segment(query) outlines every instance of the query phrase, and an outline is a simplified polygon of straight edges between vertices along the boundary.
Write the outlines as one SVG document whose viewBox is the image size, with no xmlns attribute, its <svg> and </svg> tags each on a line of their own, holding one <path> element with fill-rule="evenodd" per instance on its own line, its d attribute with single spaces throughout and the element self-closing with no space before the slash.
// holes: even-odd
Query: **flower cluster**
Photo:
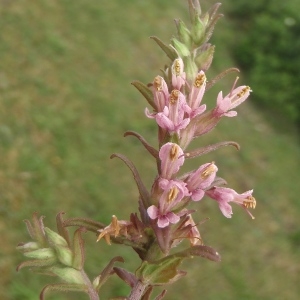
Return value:
<svg viewBox="0 0 300 300">
<path fill-rule="evenodd" d="M 151 114 L 146 107 L 145 113 L 147 117 L 156 119 L 159 129 L 159 133 L 161 147 L 159 151 L 159 177 L 154 185 L 155 189 L 152 193 L 156 197 L 152 197 L 154 204 L 147 208 L 147 213 L 151 219 L 157 219 L 157 226 L 162 228 L 174 223 L 178 223 L 181 217 L 189 213 L 185 208 L 189 201 L 200 201 L 206 195 L 218 202 L 221 212 L 230 219 L 232 212 L 229 202 L 238 203 L 253 217 L 248 208 L 255 208 L 255 201 L 251 190 L 240 195 L 233 190 L 217 186 L 220 180 L 215 181 L 218 168 L 213 162 L 202 165 L 197 169 L 181 177 L 175 178 L 180 168 L 184 163 L 186 155 L 184 150 L 191 140 L 195 138 L 196 132 L 200 132 L 204 127 L 206 132 L 214 128 L 222 116 L 234 117 L 237 113 L 233 109 L 247 99 L 251 91 L 248 86 L 240 86 L 234 89 L 224 98 L 221 91 L 217 98 L 216 107 L 206 114 L 205 122 L 202 116 L 206 109 L 206 104 L 201 104 L 204 95 L 207 81 L 205 73 L 201 70 L 191 82 L 187 82 L 183 60 L 179 57 L 173 62 L 171 83 L 169 87 L 163 77 L 159 76 L 155 77 L 152 86 L 155 111 Z M 163 144 L 163 141 L 167 139 L 177 141 L 177 143 L 168 142 Z"/>
</svg>

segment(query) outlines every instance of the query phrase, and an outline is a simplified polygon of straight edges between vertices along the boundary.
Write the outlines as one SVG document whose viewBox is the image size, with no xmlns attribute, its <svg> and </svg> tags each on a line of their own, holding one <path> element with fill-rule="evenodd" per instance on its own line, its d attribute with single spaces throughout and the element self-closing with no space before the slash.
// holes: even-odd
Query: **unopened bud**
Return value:
<svg viewBox="0 0 300 300">
<path fill-rule="evenodd" d="M 53 273 L 65 281 L 65 282 L 70 283 L 81 284 L 85 286 L 85 282 L 83 278 L 82 277 L 81 272 L 75 269 L 66 267 L 65 268 L 57 267 L 52 267 L 51 270 Z"/>
<path fill-rule="evenodd" d="M 24 243 L 20 244 L 15 248 L 23 253 L 39 249 L 39 246 L 37 242 L 27 242 L 29 243 Z"/>
<path fill-rule="evenodd" d="M 178 36 L 179 36 L 181 42 L 187 46 L 189 48 L 191 47 L 192 43 L 191 33 L 190 32 L 186 26 L 183 21 L 179 20 L 177 20 L 176 23 L 178 32 Z"/>
<path fill-rule="evenodd" d="M 25 251 L 24 256 L 31 258 L 38 259 L 44 259 L 55 258 L 55 251 L 53 249 L 49 248 L 41 248 L 43 249 L 33 250 L 35 251 L 26 252 Z"/>
<path fill-rule="evenodd" d="M 177 40 L 177 39 L 174 38 L 172 39 L 173 45 L 177 51 L 180 57 L 186 57 L 190 55 L 190 52 L 186 45 Z"/>
<path fill-rule="evenodd" d="M 201 45 L 202 41 L 203 42 L 205 35 L 205 26 L 199 17 L 200 16 L 195 17 L 195 18 L 191 34 L 192 34 L 192 38 L 196 45 Z"/>
<path fill-rule="evenodd" d="M 68 246 L 67 241 L 61 236 L 57 233 L 46 227 L 45 226 L 45 231 L 47 235 L 47 237 L 50 243 L 57 246 Z"/>
</svg>

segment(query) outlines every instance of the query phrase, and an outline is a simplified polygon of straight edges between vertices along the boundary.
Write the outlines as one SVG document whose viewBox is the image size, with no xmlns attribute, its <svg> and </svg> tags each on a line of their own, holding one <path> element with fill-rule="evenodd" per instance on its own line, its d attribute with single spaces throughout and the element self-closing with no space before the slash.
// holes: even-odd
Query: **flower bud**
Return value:
<svg viewBox="0 0 300 300">
<path fill-rule="evenodd" d="M 66 267 L 65 268 L 57 267 L 52 267 L 51 270 L 53 273 L 65 281 L 65 282 L 70 283 L 81 284 L 85 285 L 86 284 L 82 276 L 81 272 L 75 269 Z"/>
<path fill-rule="evenodd" d="M 55 258 L 55 253 L 53 249 L 49 248 L 43 248 L 41 249 L 40 249 L 24 253 L 24 256 L 31 258 L 38 259 L 44 259 Z"/>
<path fill-rule="evenodd" d="M 173 37 L 172 42 L 180 57 L 185 57 L 190 55 L 190 52 L 187 46 L 176 39 L 174 38 Z"/>
<path fill-rule="evenodd" d="M 39 246 L 37 242 L 27 242 L 29 243 L 24 243 L 20 244 L 15 248 L 23 253 L 28 252 L 39 249 Z"/>
<path fill-rule="evenodd" d="M 73 254 L 71 250 L 67 247 L 61 246 L 54 246 L 55 248 L 57 257 L 60 262 L 65 265 L 71 267 L 73 262 Z"/>
<path fill-rule="evenodd" d="M 67 241 L 61 236 L 57 233 L 46 227 L 45 226 L 45 231 L 47 235 L 47 237 L 50 243 L 57 246 L 59 245 L 62 246 L 68 246 Z"/>
<path fill-rule="evenodd" d="M 214 46 L 210 44 L 204 44 L 204 46 L 197 49 L 196 50 L 196 55 L 195 62 L 200 70 L 203 70 L 204 72 L 208 70 L 212 62 L 214 53 L 215 46 Z"/>
<path fill-rule="evenodd" d="M 196 45 L 201 45 L 202 41 L 203 42 L 205 34 L 205 26 L 199 17 L 198 15 L 197 17 L 195 17 L 193 26 L 191 34 L 192 34 L 192 38 Z"/>
<path fill-rule="evenodd" d="M 176 24 L 178 32 L 178 36 L 179 36 L 181 42 L 187 46 L 189 48 L 191 48 L 192 44 L 192 40 L 190 31 L 188 29 L 184 23 L 184 22 L 180 20 L 176 20 Z"/>
</svg>

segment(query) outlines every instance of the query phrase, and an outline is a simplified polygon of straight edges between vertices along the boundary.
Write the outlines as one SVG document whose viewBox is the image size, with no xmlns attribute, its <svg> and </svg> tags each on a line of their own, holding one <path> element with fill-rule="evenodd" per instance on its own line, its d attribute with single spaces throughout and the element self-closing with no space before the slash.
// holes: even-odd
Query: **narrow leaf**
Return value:
<svg viewBox="0 0 300 300">
<path fill-rule="evenodd" d="M 136 285 L 137 281 L 137 279 L 135 275 L 122 268 L 116 267 L 113 268 L 113 269 L 118 276 L 127 284 L 132 288 Z"/>
<path fill-rule="evenodd" d="M 153 147 L 139 134 L 133 131 L 126 131 L 124 135 L 124 137 L 129 136 L 134 136 L 138 138 L 139 140 L 152 156 L 157 159 L 158 157 L 158 150 L 157 150 Z"/>
<path fill-rule="evenodd" d="M 153 300 L 159 300 L 163 299 L 167 292 L 167 290 L 163 290 L 162 293 L 161 293 Z"/>
<path fill-rule="evenodd" d="M 69 218 L 71 219 L 66 219 L 63 224 L 65 227 L 72 226 L 84 227 L 87 230 L 98 234 L 98 232 L 99 230 L 105 228 L 103 227 L 107 226 L 99 222 L 94 221 L 90 219 L 82 218 Z"/>
<path fill-rule="evenodd" d="M 135 181 L 137 185 L 141 198 L 145 207 L 149 207 L 149 198 L 150 196 L 146 188 L 143 183 L 137 170 L 133 163 L 125 156 L 121 154 L 115 153 L 113 154 L 112 154 L 110 158 L 114 158 L 117 157 L 119 158 L 128 166 L 132 173 Z"/>
<path fill-rule="evenodd" d="M 113 266 L 115 262 L 124 262 L 124 260 L 121 256 L 117 256 L 110 260 L 110 261 L 106 267 L 103 270 L 99 276 L 99 280 L 96 289 L 98 293 L 101 287 L 112 274 L 114 273 Z"/>
<path fill-rule="evenodd" d="M 58 261 L 57 260 L 56 258 L 47 258 L 49 259 L 45 259 L 39 260 L 41 259 L 25 261 L 21 263 L 17 266 L 16 271 L 18 271 L 25 267 L 40 267 L 51 266 Z"/>
<path fill-rule="evenodd" d="M 156 109 L 156 106 L 153 99 L 153 94 L 151 90 L 146 85 L 139 81 L 133 81 L 131 84 L 138 89 L 138 90 L 145 98 L 150 105 L 155 109 Z"/>
<path fill-rule="evenodd" d="M 82 270 L 84 265 L 85 260 L 84 241 L 81 234 L 84 232 L 86 232 L 86 230 L 83 226 L 75 231 L 73 241 L 73 258 L 72 267 L 73 267 L 78 270 Z"/>
<path fill-rule="evenodd" d="M 230 68 L 226 70 L 219 74 L 211 80 L 208 82 L 207 83 L 206 87 L 206 91 L 208 90 L 215 84 L 224 77 L 228 74 L 234 72 L 240 72 L 239 69 L 235 68 Z"/>
<path fill-rule="evenodd" d="M 197 245 L 192 247 L 174 254 L 170 256 L 181 258 L 186 258 L 190 257 L 191 258 L 194 256 L 198 256 L 209 259 L 209 260 L 217 262 L 221 261 L 221 258 L 218 252 L 212 248 L 208 246 L 201 245 Z"/>
<path fill-rule="evenodd" d="M 153 36 L 149 37 L 154 40 L 159 46 L 166 54 L 173 62 L 177 57 L 177 55 L 176 51 L 161 41 L 158 37 Z"/>
<path fill-rule="evenodd" d="M 153 286 L 148 286 L 141 299 L 142 300 L 150 300 L 150 298 L 153 288 Z"/>
<path fill-rule="evenodd" d="M 185 155 L 186 158 L 194 158 L 208 153 L 216 150 L 221 147 L 228 146 L 233 146 L 238 150 L 240 150 L 240 148 L 239 144 L 233 141 L 224 141 L 226 142 L 222 142 L 214 144 L 204 147 L 199 148 L 189 152 L 186 152 Z"/>
<path fill-rule="evenodd" d="M 57 214 L 56 219 L 57 226 L 58 232 L 67 242 L 69 247 L 71 244 L 69 234 L 67 230 L 64 225 L 64 221 L 62 217 L 64 213 L 65 212 L 61 212 Z"/>
<path fill-rule="evenodd" d="M 78 292 L 83 292 L 88 293 L 88 290 L 86 286 L 81 284 L 50 284 L 46 286 L 45 286 L 41 292 L 40 295 L 40 300 L 44 300 L 45 298 L 46 293 L 50 292 L 51 291 L 60 291 L 67 292 L 71 291 Z"/>
</svg>

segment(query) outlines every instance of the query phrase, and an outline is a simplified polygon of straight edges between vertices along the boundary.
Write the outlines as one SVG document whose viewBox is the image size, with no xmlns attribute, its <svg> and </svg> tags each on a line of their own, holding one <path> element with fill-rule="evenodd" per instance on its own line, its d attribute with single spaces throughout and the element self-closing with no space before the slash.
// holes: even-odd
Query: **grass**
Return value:
<svg viewBox="0 0 300 300">
<path fill-rule="evenodd" d="M 0 202 L 1 257 L 0 299 L 36 299 L 43 284 L 51 281 L 33 274 L 26 270 L 16 273 L 14 267 L 24 259 L 14 250 L 17 244 L 28 239 L 22 219 L 30 218 L 32 212 L 37 211 L 46 216 L 45 223 L 53 229 L 57 212 L 64 211 L 70 216 L 88 216 L 105 223 L 109 222 L 112 214 L 117 214 L 119 218 L 126 219 L 132 210 L 136 210 L 137 192 L 129 171 L 120 161 L 108 159 L 112 152 L 124 153 L 134 160 L 149 188 L 155 174 L 152 158 L 145 159 L 146 151 L 132 138 L 121 138 L 125 130 L 136 130 L 142 134 L 155 146 L 155 124 L 142 115 L 146 103 L 130 84 L 133 79 L 150 82 L 167 59 L 147 36 L 156 35 L 168 42 L 174 31 L 173 18 L 187 18 L 185 1 L 163 2 L 158 0 L 148 1 L 50 1 L 42 0 L 37 3 L 27 5 L 18 1 L 3 1 L 0 5 L 1 40 L 0 45 Z M 227 148 L 189 162 L 189 167 L 194 168 L 202 163 L 214 160 L 219 167 L 220 175 L 226 178 L 230 186 L 241 192 L 254 187 L 258 205 L 255 212 L 256 220 L 252 221 L 238 207 L 234 207 L 234 216 L 230 221 L 222 216 L 214 202 L 205 200 L 197 206 L 196 220 L 210 217 L 210 221 L 201 226 L 201 233 L 206 244 L 215 247 L 222 255 L 222 263 L 218 264 L 199 259 L 186 262 L 182 267 L 189 270 L 188 276 L 169 289 L 166 299 L 198 298 L 205 299 L 298 299 L 300 290 L 298 282 L 300 251 L 299 211 L 299 146 L 294 128 L 286 122 L 285 127 L 289 130 L 279 130 L 268 120 L 273 117 L 251 105 L 251 100 L 238 110 L 239 117 L 225 120 L 212 132 L 194 143 L 193 147 L 225 140 L 238 140 L 242 148 L 240 152 Z M 136 256 L 126 248 L 110 247 L 102 243 L 94 244 L 94 237 L 87 235 L 88 253 L 88 270 L 95 277 L 108 260 L 121 252 L 133 272 L 137 266 Z M 215 73 L 220 68 L 231 67 L 230 53 L 226 52 L 225 37 L 230 36 L 227 25 L 228 20 L 220 20 L 214 40 L 217 44 Z M 112 279 L 105 289 L 103 299 L 113 295 L 125 295 L 129 290 L 117 279 Z M 67 294 L 54 294 L 48 299 L 79 299 L 79 295 Z M 213 103 L 218 89 L 227 87 L 220 84 L 207 96 Z"/>
</svg>

